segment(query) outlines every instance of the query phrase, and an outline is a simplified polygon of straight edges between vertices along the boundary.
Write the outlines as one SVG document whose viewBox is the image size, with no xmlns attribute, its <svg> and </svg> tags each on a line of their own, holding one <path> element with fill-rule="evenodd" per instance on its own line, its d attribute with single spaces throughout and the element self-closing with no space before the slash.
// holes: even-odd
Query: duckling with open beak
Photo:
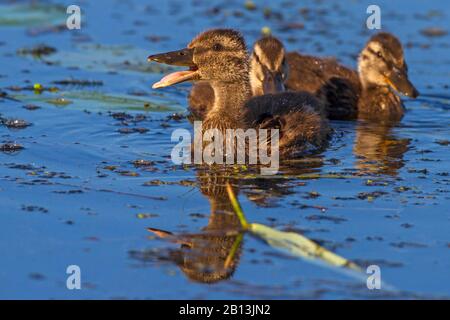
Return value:
<svg viewBox="0 0 450 320">
<path fill-rule="evenodd" d="M 250 83 L 253 97 L 264 94 L 281 92 L 285 91 L 284 82 L 288 75 L 288 65 L 285 58 L 285 50 L 282 42 L 272 36 L 268 36 L 260 39 L 254 44 L 253 51 L 250 57 Z M 199 81 L 194 84 L 191 90 L 188 98 L 189 102 L 189 109 L 194 119 L 203 119 L 208 111 L 212 108 L 214 101 L 214 92 L 208 81 Z"/>
<path fill-rule="evenodd" d="M 186 81 L 208 81 L 214 91 L 214 102 L 212 108 L 208 111 L 203 123 L 203 129 L 218 129 L 225 133 L 226 129 L 236 129 L 257 128 L 264 126 L 268 129 L 272 127 L 279 129 L 280 134 L 279 149 L 281 157 L 291 157 L 323 147 L 329 136 L 330 129 L 327 122 L 314 108 L 318 102 L 313 96 L 305 93 L 281 93 L 264 95 L 252 98 L 252 88 L 249 74 L 250 64 L 244 39 L 239 32 L 229 29 L 214 29 L 200 34 L 184 49 L 176 51 L 149 56 L 147 60 L 174 65 L 186 66 L 189 70 L 174 72 L 159 81 L 152 87 L 160 88 Z"/>
<path fill-rule="evenodd" d="M 189 67 L 189 70 L 183 71 L 178 71 L 170 74 L 164 77 L 159 81 L 153 84 L 152 88 L 154 89 L 161 88 L 173 85 L 178 83 L 195 79 L 196 75 L 197 68 L 193 61 L 193 50 L 187 48 L 185 49 L 179 50 L 157 55 L 151 55 L 146 59 L 149 61 L 154 61 L 160 63 L 172 65 L 177 66 L 184 66 Z"/>
</svg>

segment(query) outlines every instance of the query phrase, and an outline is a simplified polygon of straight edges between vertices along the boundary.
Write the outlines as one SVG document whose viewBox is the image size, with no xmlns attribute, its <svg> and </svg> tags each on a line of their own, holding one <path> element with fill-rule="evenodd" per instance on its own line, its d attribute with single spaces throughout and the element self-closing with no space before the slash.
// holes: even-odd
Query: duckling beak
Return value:
<svg viewBox="0 0 450 320">
<path fill-rule="evenodd" d="M 402 94 L 411 98 L 415 98 L 419 96 L 419 92 L 410 81 L 405 70 L 402 70 L 395 68 L 389 75 L 385 77 L 387 82 L 393 89 Z"/>
<path fill-rule="evenodd" d="M 159 81 L 153 84 L 152 88 L 156 89 L 173 85 L 179 83 L 195 79 L 197 75 L 197 67 L 193 61 L 193 50 L 186 48 L 181 50 L 164 53 L 159 54 L 151 55 L 147 58 L 148 62 L 153 61 L 170 65 L 179 66 L 184 66 L 189 67 L 189 70 L 181 71 L 174 72 L 164 77 Z"/>
<path fill-rule="evenodd" d="M 195 65 L 193 62 L 193 50 L 186 48 L 185 49 L 174 51 L 158 54 L 148 56 L 147 60 L 150 62 L 153 61 L 160 63 L 171 65 L 180 66 L 186 66 L 190 67 Z"/>
<path fill-rule="evenodd" d="M 283 92 L 285 89 L 283 79 L 281 74 L 279 73 L 269 73 L 271 74 L 266 74 L 266 75 L 263 81 L 263 88 L 264 94 L 274 93 Z"/>
</svg>

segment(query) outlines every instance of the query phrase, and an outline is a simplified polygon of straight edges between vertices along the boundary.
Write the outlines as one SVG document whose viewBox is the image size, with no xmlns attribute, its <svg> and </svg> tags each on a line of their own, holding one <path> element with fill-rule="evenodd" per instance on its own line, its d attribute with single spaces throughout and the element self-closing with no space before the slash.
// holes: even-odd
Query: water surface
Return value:
<svg viewBox="0 0 450 320">
<path fill-rule="evenodd" d="M 31 125 L 20 128 L 0 126 L 0 144 L 18 144 L 24 148 L 15 152 L 0 152 L 0 222 L 3 227 L 0 238 L 0 298 L 200 299 L 399 298 L 450 298 L 449 122 L 450 35 L 428 37 L 421 32 L 431 27 L 449 31 L 450 6 L 447 1 L 380 1 L 383 30 L 394 32 L 403 42 L 411 79 L 422 94 L 417 100 L 404 100 L 408 112 L 400 124 L 388 128 L 367 123 L 338 121 L 331 123 L 336 132 L 331 146 L 323 153 L 283 168 L 279 175 L 263 179 L 249 170 L 228 175 L 172 165 L 170 133 L 177 128 L 192 128 L 185 116 L 171 117 L 174 113 L 185 115 L 190 83 L 157 91 L 150 88 L 168 68 L 146 63 L 147 54 L 184 47 L 198 32 L 211 27 L 231 27 L 241 29 L 250 45 L 259 37 L 261 28 L 267 25 L 290 49 L 321 56 L 337 56 L 342 63 L 355 68 L 356 55 L 373 32 L 365 28 L 367 1 L 258 1 L 256 10 L 248 10 L 242 1 L 82 1 L 82 29 L 70 31 L 64 28 L 66 2 L 49 2 L 7 1 L 0 2 L 0 90 L 8 95 L 0 100 L 1 118 L 22 120 Z M 369 291 L 362 280 L 336 268 L 292 257 L 247 234 L 238 244 L 229 268 L 223 272 L 207 269 L 225 262 L 236 241 L 236 236 L 211 235 L 211 231 L 236 228 L 236 216 L 222 213 L 232 210 L 223 190 L 226 182 L 233 183 L 248 219 L 281 230 L 299 232 L 332 251 L 363 266 L 378 264 L 389 290 Z M 74 263 L 82 269 L 82 290 L 67 290 L 65 268 Z M 175 234 L 188 234 L 181 243 L 171 243 L 146 230 L 150 227 L 169 231 Z M 56 49 L 54 53 L 37 56 L 27 53 L 40 44 Z M 68 78 L 85 82 L 64 83 Z"/>
</svg>

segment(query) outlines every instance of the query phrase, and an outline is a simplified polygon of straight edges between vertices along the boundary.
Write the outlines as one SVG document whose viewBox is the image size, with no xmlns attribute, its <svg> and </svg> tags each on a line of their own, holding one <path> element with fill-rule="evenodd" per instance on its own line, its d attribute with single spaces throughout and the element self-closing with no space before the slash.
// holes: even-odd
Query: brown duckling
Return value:
<svg viewBox="0 0 450 320">
<path fill-rule="evenodd" d="M 315 94 L 325 103 L 328 117 L 332 119 L 350 119 L 359 118 L 373 120 L 397 121 L 401 119 L 404 113 L 404 107 L 397 93 L 414 98 L 419 94 L 413 84 L 409 81 L 402 46 L 399 40 L 391 34 L 384 32 L 375 35 L 369 40 L 359 56 L 358 63 L 358 72 L 345 67 L 339 64 L 333 59 L 323 59 L 310 56 L 304 56 L 297 53 L 287 53 L 287 60 L 289 64 L 290 74 L 285 86 L 291 90 L 304 90 Z"/>
<path fill-rule="evenodd" d="M 214 91 L 214 105 L 208 112 L 203 123 L 203 129 L 218 129 L 225 135 L 227 129 L 266 128 L 278 128 L 280 133 L 279 150 L 281 157 L 292 157 L 304 152 L 313 151 L 323 147 L 329 136 L 329 127 L 327 121 L 318 113 L 313 108 L 317 101 L 314 97 L 306 93 L 281 93 L 265 95 L 252 98 L 252 92 L 249 74 L 249 59 L 244 39 L 239 32 L 229 29 L 216 29 L 201 33 L 184 49 L 177 51 L 149 56 L 148 60 L 167 64 L 188 66 L 189 70 L 176 72 L 168 75 L 153 85 L 153 88 L 160 88 L 186 81 L 195 81 L 204 80 L 209 81 Z"/>
<path fill-rule="evenodd" d="M 284 83 L 288 75 L 288 65 L 285 58 L 285 50 L 283 44 L 276 38 L 272 36 L 268 36 L 260 39 L 254 43 L 253 52 L 250 58 L 250 83 L 253 97 L 264 94 L 281 92 L 285 90 Z M 194 84 L 188 98 L 189 102 L 189 109 L 194 119 L 203 119 L 208 111 L 212 108 L 214 101 L 214 92 L 208 81 L 199 81 Z"/>
<path fill-rule="evenodd" d="M 399 93 L 412 98 L 416 98 L 420 94 L 408 78 L 408 68 L 404 58 L 403 48 L 399 40 L 394 36 L 388 33 L 379 33 L 371 38 L 362 51 L 358 60 L 358 65 L 359 77 L 362 89 L 361 93 L 358 100 L 358 117 L 365 119 L 372 119 L 398 121 L 404 116 L 404 107 L 400 97 L 396 94 Z"/>
<path fill-rule="evenodd" d="M 284 83 L 288 76 L 289 71 L 287 62 L 285 56 L 285 49 L 281 41 L 272 36 L 266 36 L 257 41 L 254 45 L 253 51 L 250 60 L 250 82 L 253 96 L 257 96 L 266 94 L 282 92 L 285 91 Z"/>
</svg>

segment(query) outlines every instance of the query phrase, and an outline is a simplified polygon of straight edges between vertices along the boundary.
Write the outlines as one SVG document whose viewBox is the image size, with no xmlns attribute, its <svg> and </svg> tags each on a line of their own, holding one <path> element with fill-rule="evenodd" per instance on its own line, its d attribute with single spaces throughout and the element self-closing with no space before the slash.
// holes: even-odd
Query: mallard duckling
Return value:
<svg viewBox="0 0 450 320">
<path fill-rule="evenodd" d="M 262 38 L 255 43 L 250 60 L 250 82 L 253 96 L 258 96 L 266 94 L 276 93 L 285 91 L 284 83 L 288 76 L 289 71 L 287 62 L 285 56 L 285 49 L 281 41 L 272 36 L 268 36 Z"/>
<path fill-rule="evenodd" d="M 285 58 L 285 50 L 283 44 L 276 38 L 272 36 L 268 36 L 258 40 L 254 45 L 252 54 L 250 58 L 250 83 L 253 97 L 264 94 L 281 92 L 285 90 L 284 83 L 288 75 L 288 65 Z M 206 81 L 199 81 L 194 84 L 188 98 L 189 102 L 189 109 L 194 119 L 203 119 L 208 111 L 212 108 L 214 101 L 214 92 L 210 84 Z"/>
<path fill-rule="evenodd" d="M 361 53 L 358 60 L 358 65 L 359 77 L 362 89 L 358 102 L 358 118 L 398 121 L 404 116 L 404 107 L 400 97 L 396 94 L 399 93 L 412 98 L 416 98 L 420 94 L 408 78 L 408 68 L 404 58 L 403 48 L 399 40 L 394 36 L 388 33 L 379 33 L 371 38 Z"/>
<path fill-rule="evenodd" d="M 383 32 L 375 35 L 368 41 L 358 58 L 358 72 L 345 67 L 339 64 L 333 59 L 324 59 L 292 53 L 287 53 L 287 60 L 289 64 L 290 74 L 285 86 L 291 90 L 304 90 L 315 94 L 325 102 L 328 115 L 330 119 L 350 119 L 359 118 L 371 120 L 377 120 L 396 121 L 401 119 L 404 113 L 404 107 L 397 93 L 413 98 L 417 97 L 419 93 L 408 78 L 402 46 L 399 40 L 391 34 Z"/>
<path fill-rule="evenodd" d="M 329 131 L 328 122 L 310 106 L 318 102 L 313 97 L 305 93 L 281 93 L 261 96 L 253 98 L 249 76 L 249 61 L 245 41 L 239 32 L 229 29 L 216 29 L 201 33 L 184 49 L 177 51 L 149 56 L 148 60 L 167 64 L 188 66 L 190 70 L 175 72 L 168 75 L 153 85 L 153 88 L 160 88 L 186 81 L 195 81 L 204 80 L 209 81 L 214 91 L 214 105 L 208 112 L 203 123 L 203 129 L 219 129 L 225 137 L 226 129 L 267 128 L 279 128 L 280 135 L 279 146 L 279 153 L 281 157 L 292 157 L 304 152 L 323 147 L 328 137 Z"/>
</svg>

